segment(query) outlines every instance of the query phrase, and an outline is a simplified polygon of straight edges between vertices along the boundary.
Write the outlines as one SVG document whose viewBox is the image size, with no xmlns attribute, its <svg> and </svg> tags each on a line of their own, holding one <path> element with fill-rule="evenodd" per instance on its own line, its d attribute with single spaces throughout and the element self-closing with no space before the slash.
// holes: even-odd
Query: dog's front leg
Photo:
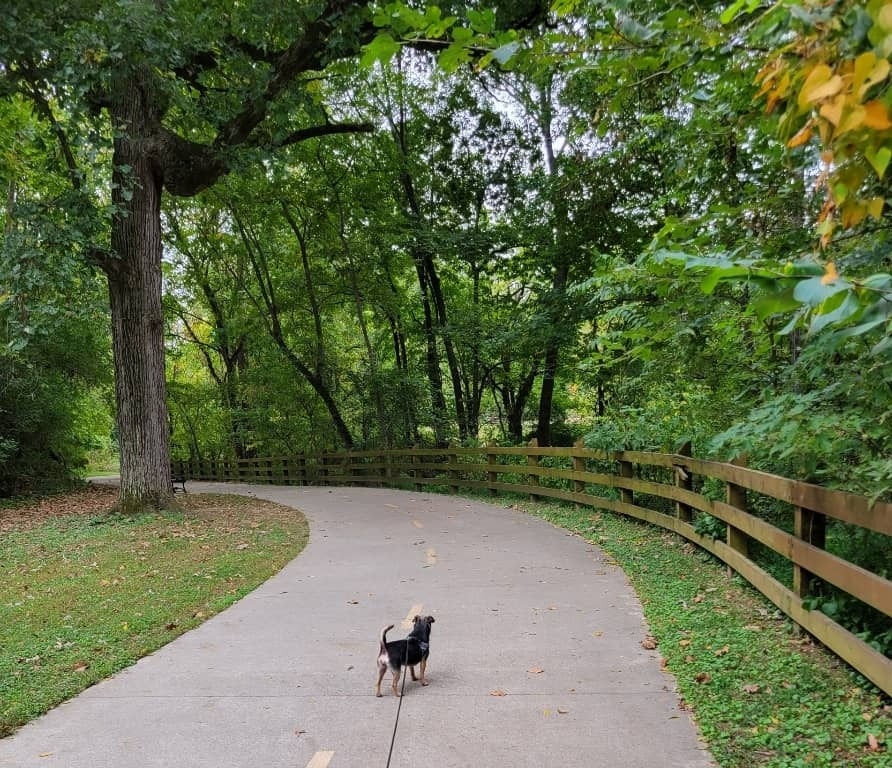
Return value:
<svg viewBox="0 0 892 768">
<path fill-rule="evenodd" d="M 421 660 L 420 667 L 420 677 L 422 686 L 427 686 L 428 682 L 425 679 L 425 674 L 427 662 L 427 658 L 426 657 Z"/>
<path fill-rule="evenodd" d="M 413 666 L 410 666 L 411 678 L 413 681 L 417 681 L 418 677 L 416 675 L 415 668 L 414 664 Z"/>
<path fill-rule="evenodd" d="M 401 671 L 397 669 L 393 671 L 392 691 L 395 696 L 400 697 L 401 695 L 398 689 L 398 685 L 400 678 Z"/>
</svg>

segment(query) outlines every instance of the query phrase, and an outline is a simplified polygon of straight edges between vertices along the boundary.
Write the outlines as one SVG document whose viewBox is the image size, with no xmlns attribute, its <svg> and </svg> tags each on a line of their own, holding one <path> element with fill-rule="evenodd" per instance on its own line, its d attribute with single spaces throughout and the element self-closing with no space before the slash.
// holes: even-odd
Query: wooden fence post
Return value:
<svg viewBox="0 0 892 768">
<path fill-rule="evenodd" d="M 826 515 L 797 506 L 794 511 L 794 535 L 799 538 L 817 547 L 824 549 L 826 544 Z M 805 597 L 812 593 L 816 579 L 815 575 L 793 562 L 793 591 L 800 597 Z"/>
<path fill-rule="evenodd" d="M 675 483 L 677 487 L 686 490 L 692 490 L 693 486 L 693 479 L 690 470 L 676 464 L 674 468 L 675 474 Z M 676 501 L 676 516 L 681 522 L 691 523 L 693 518 L 693 511 L 691 506 L 682 502 Z M 692 444 L 688 440 L 678 451 L 678 455 L 690 457 L 692 454 Z"/>
<path fill-rule="evenodd" d="M 581 437 L 574 442 L 573 467 L 574 471 L 579 472 L 584 472 L 586 468 L 585 458 L 581 456 L 576 455 L 576 451 L 581 452 L 584 448 L 584 442 Z M 573 488 L 575 493 L 584 493 L 585 485 L 584 481 L 580 480 L 573 480 Z M 574 504 L 576 509 L 580 509 L 582 505 L 578 501 Z"/>
<path fill-rule="evenodd" d="M 632 462 L 623 459 L 619 459 L 619 475 L 624 478 L 634 478 L 634 467 Z M 621 502 L 629 504 L 634 504 L 634 492 L 630 489 L 621 487 L 620 492 Z"/>
<path fill-rule="evenodd" d="M 423 488 L 422 484 L 417 482 L 417 481 L 420 476 L 420 470 L 418 466 L 421 462 L 421 456 L 417 454 L 413 453 L 412 458 L 413 469 L 412 474 L 413 478 L 416 482 L 414 484 L 415 490 L 420 492 Z"/>
<path fill-rule="evenodd" d="M 459 485 L 458 481 L 459 477 L 459 471 L 456 469 L 450 469 L 448 473 L 450 480 L 450 488 L 452 493 L 457 493 L 459 489 Z M 448 463 L 454 466 L 458 464 L 458 454 L 452 450 L 448 455 Z M 450 443 L 450 448 L 454 449 L 455 447 L 453 443 Z"/>
<path fill-rule="evenodd" d="M 384 468 L 383 466 L 384 486 L 393 486 L 392 458 L 391 449 L 387 448 L 383 453 L 383 460 Z"/>
<path fill-rule="evenodd" d="M 494 472 L 487 472 L 487 481 L 489 485 L 489 492 L 491 496 L 497 496 L 497 489 L 491 486 L 498 481 L 498 473 Z M 497 463 L 497 454 L 487 453 L 486 456 L 486 463 L 489 465 L 493 465 Z M 486 447 L 492 447 L 491 444 Z"/>
<path fill-rule="evenodd" d="M 748 557 L 748 537 L 743 531 L 727 523 L 727 542 L 728 546 L 740 553 L 745 557 Z M 747 500 L 746 489 L 731 482 L 726 482 L 726 500 L 728 504 L 747 512 Z M 746 466 L 748 458 L 744 455 L 735 459 L 729 463 L 739 466 Z M 728 565 L 728 575 L 732 573 L 732 568 Z"/>
<path fill-rule="evenodd" d="M 534 467 L 538 467 L 541 458 L 538 455 L 528 454 L 527 459 L 528 466 Z M 540 486 L 539 476 L 538 474 L 528 474 L 528 484 L 534 486 Z M 528 446 L 532 448 L 538 447 L 538 438 L 532 438 L 529 443 Z M 540 498 L 536 493 L 530 493 L 530 501 L 536 501 Z"/>
<path fill-rule="evenodd" d="M 388 483 L 387 478 L 388 477 L 387 470 L 387 451 L 385 449 L 372 460 L 376 463 L 380 465 L 374 473 L 378 479 L 378 487 L 386 487 Z"/>
<path fill-rule="evenodd" d="M 266 482 L 269 484 L 272 484 L 273 477 L 272 464 L 273 464 L 272 460 L 266 460 L 267 470 L 266 474 L 267 478 Z"/>
</svg>

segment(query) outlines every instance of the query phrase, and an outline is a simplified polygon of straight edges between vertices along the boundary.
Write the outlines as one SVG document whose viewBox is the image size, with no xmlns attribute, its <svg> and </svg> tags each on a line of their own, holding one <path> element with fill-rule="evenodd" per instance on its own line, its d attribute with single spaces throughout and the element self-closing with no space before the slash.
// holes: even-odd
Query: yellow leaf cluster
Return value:
<svg viewBox="0 0 892 768">
<path fill-rule="evenodd" d="M 870 14 L 874 21 L 874 49 L 846 58 L 835 56 L 841 48 L 832 41 L 833 24 L 801 35 L 764 65 L 754 80 L 759 87 L 756 98 L 764 101 L 767 114 L 782 107 L 780 126 L 787 135 L 786 146 L 791 149 L 807 145 L 817 136 L 824 165 L 816 186 L 827 188 L 826 202 L 818 218 L 818 233 L 824 246 L 828 244 L 837 226 L 855 228 L 868 217 L 880 220 L 885 206 L 885 197 L 864 197 L 860 191 L 869 175 L 882 180 L 892 161 L 892 118 L 889 95 L 892 83 L 892 6 L 891 2 L 871 4 Z"/>
</svg>

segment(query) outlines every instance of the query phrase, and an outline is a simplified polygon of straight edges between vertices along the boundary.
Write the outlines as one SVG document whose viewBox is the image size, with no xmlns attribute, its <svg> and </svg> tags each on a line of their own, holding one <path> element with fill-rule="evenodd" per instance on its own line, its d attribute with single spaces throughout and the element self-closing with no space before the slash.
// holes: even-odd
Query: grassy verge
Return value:
<svg viewBox="0 0 892 768">
<path fill-rule="evenodd" d="M 227 607 L 271 576 L 305 547 L 309 532 L 301 513 L 269 502 L 237 496 L 188 495 L 177 499 L 182 509 L 127 517 L 109 514 L 116 492 L 97 487 L 23 507 L 0 510 L 0 738 L 87 687 L 130 664 Z"/>
<path fill-rule="evenodd" d="M 512 505 L 574 532 L 601 546 L 622 567 L 643 603 L 645 616 L 669 671 L 675 676 L 685 706 L 691 710 L 717 762 L 725 768 L 740 768 L 753 765 L 780 768 L 855 766 L 892 767 L 892 707 L 875 688 L 830 653 L 796 632 L 790 621 L 740 577 L 728 575 L 724 565 L 675 534 L 617 515 L 564 505 L 518 501 Z"/>
</svg>

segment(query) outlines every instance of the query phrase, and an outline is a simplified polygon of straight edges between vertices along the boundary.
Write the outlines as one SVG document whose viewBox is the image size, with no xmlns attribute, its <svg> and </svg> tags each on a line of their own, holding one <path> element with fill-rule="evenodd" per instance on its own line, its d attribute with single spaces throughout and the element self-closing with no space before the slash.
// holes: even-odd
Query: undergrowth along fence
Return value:
<svg viewBox="0 0 892 768">
<path fill-rule="evenodd" d="M 561 500 L 627 515 L 675 532 L 717 557 L 749 582 L 784 613 L 885 692 L 892 696 L 892 660 L 819 610 L 809 610 L 805 603 L 821 579 L 873 608 L 892 622 L 892 581 L 825 550 L 827 518 L 892 537 L 892 503 L 871 503 L 868 498 L 746 468 L 742 463 L 724 463 L 697 459 L 687 455 L 634 451 L 608 452 L 589 450 L 582 447 L 538 447 L 534 441 L 529 446 L 511 447 L 367 450 L 218 461 L 173 461 L 171 474 L 181 479 L 305 485 L 355 485 L 427 488 L 438 487 L 443 490 L 477 489 Z M 750 555 L 759 544 L 792 564 L 791 587 L 784 583 Z M 791 532 L 751 512 L 766 498 L 789 508 L 792 520 Z M 702 533 L 705 514 L 725 524 L 724 538 Z"/>
</svg>

